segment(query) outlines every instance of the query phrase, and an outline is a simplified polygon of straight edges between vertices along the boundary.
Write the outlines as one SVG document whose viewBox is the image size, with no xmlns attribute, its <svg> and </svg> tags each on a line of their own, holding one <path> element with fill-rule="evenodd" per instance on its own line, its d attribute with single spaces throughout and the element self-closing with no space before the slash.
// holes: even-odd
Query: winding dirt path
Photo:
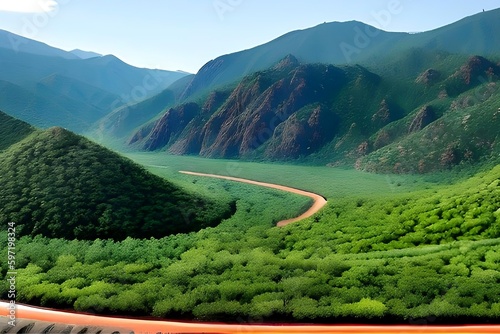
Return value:
<svg viewBox="0 0 500 334">
<path fill-rule="evenodd" d="M 300 195 L 310 197 L 314 202 L 312 206 L 305 212 L 301 215 L 295 218 L 290 219 L 281 221 L 277 223 L 277 227 L 282 227 L 287 225 L 310 217 L 316 213 L 326 205 L 327 201 L 323 196 L 310 192 L 305 191 L 298 189 L 285 186 L 262 182 L 228 176 L 224 176 L 213 174 L 198 173 L 196 172 L 180 171 L 180 173 L 189 175 L 215 178 L 239 182 L 270 188 L 276 189 Z"/>
</svg>

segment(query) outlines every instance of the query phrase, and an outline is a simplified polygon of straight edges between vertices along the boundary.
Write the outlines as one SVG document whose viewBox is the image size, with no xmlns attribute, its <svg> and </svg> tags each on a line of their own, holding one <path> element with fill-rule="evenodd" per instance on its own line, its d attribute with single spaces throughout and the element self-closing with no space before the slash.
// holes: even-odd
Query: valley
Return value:
<svg viewBox="0 0 500 334">
<path fill-rule="evenodd" d="M 228 180 L 238 182 L 246 183 L 269 188 L 276 189 L 311 198 L 313 202 L 312 206 L 308 210 L 297 217 L 281 221 L 277 223 L 277 227 L 282 227 L 302 220 L 308 218 L 312 216 L 322 209 L 327 203 L 326 199 L 320 195 L 280 185 L 259 182 L 251 180 L 231 177 L 227 176 L 223 176 L 212 174 L 207 174 L 184 171 L 180 171 L 180 173 L 194 176 L 198 176 L 215 178 Z"/>
<path fill-rule="evenodd" d="M 260 46 L 218 57 L 206 63 L 196 74 L 134 67 L 114 56 L 76 50 L 68 52 L 0 30 L 0 226 L 15 226 L 15 238 L 7 228 L 0 228 L 0 257 L 0 276 L 6 278 L 15 269 L 15 300 L 29 320 L 67 319 L 65 314 L 48 313 L 44 318 L 33 315 L 27 305 L 98 315 L 115 326 L 117 317 L 128 317 L 135 331 L 144 330 L 134 317 L 177 321 L 170 330 L 204 330 L 208 332 L 231 332 L 238 323 L 248 332 L 305 331 L 293 324 L 316 324 L 310 332 L 327 332 L 331 329 L 378 332 L 381 325 L 441 325 L 498 324 L 500 320 L 500 37 L 500 9 L 476 14 L 438 29 L 416 34 L 382 31 L 357 21 L 325 23 L 308 29 L 293 31 Z M 367 47 L 347 57 L 340 47 L 355 39 L 361 29 L 377 32 Z M 0 284 L 0 300 L 8 302 L 11 286 L 5 278 Z M 5 261 L 15 249 L 15 268 Z M 205 329 L 205 322 L 230 324 Z M 343 324 L 358 324 L 366 327 L 344 328 Z M 19 41 L 21 49 L 14 49 L 11 40 Z"/>
</svg>

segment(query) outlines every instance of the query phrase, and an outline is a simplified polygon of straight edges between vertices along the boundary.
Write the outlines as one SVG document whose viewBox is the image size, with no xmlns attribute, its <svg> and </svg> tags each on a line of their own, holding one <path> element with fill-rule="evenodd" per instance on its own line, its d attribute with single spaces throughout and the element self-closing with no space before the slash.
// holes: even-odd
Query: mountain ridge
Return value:
<svg viewBox="0 0 500 334">
<path fill-rule="evenodd" d="M 430 60 L 420 64 L 411 71 L 398 71 L 394 74 L 375 73 L 360 65 L 339 67 L 325 64 L 302 64 L 294 57 L 289 55 L 269 69 L 247 76 L 234 87 L 216 91 L 197 102 L 189 102 L 171 107 L 161 116 L 143 126 L 130 137 L 129 146 L 149 151 L 166 150 L 174 154 L 192 154 L 210 158 L 234 158 L 287 161 L 318 161 L 332 165 L 339 163 L 373 171 L 430 172 L 468 161 L 477 161 L 492 154 L 494 150 L 477 150 L 472 147 L 481 143 L 478 137 L 450 125 L 459 122 L 451 111 L 474 108 L 478 105 L 488 105 L 500 98 L 497 88 L 500 66 L 481 56 L 468 57 L 416 49 L 392 60 L 396 64 L 412 63 L 417 58 L 423 57 Z M 429 160 L 426 166 L 413 159 L 401 160 L 403 156 L 398 156 L 396 148 L 405 141 L 407 147 L 409 138 L 425 136 L 432 127 L 442 128 L 441 123 L 454 130 L 434 143 L 435 155 L 431 157 L 420 151 L 412 154 L 422 161 Z M 482 132 L 492 145 L 496 143 L 495 134 L 483 129 L 496 123 L 487 110 L 474 112 L 481 116 L 469 118 L 478 123 L 475 129 Z M 456 158 L 447 163 L 443 162 L 451 147 L 457 147 L 456 141 L 462 142 L 460 152 L 453 153 Z M 483 99 L 472 101 L 476 88 L 489 92 Z M 393 150 L 392 159 L 385 160 L 379 155 L 389 149 Z M 383 159 L 381 164 L 374 163 L 374 159 Z M 412 153 L 416 148 L 410 144 Z"/>
<path fill-rule="evenodd" d="M 380 58 L 392 51 L 399 51 L 405 48 L 416 47 L 453 52 L 466 50 L 468 55 L 479 54 L 487 56 L 491 55 L 490 49 L 496 53 L 500 52 L 500 37 L 490 32 L 500 30 L 500 9 L 490 11 L 473 15 L 446 26 L 429 31 L 416 34 L 401 32 L 387 32 L 358 21 L 334 22 L 320 24 L 314 27 L 290 32 L 261 45 L 248 49 L 224 55 L 208 62 L 200 69 L 190 86 L 186 90 L 183 96 L 187 97 L 201 93 L 208 89 L 214 89 L 240 79 L 253 72 L 263 70 L 275 63 L 288 54 L 294 54 L 301 62 L 312 63 L 319 62 L 337 65 L 359 63 L 366 66 L 371 63 L 373 58 Z M 477 33 L 477 26 L 487 25 L 489 27 L 481 29 L 488 38 L 472 38 L 464 39 L 467 43 L 463 43 L 462 39 L 450 38 L 445 34 L 448 30 L 461 28 L 468 33 L 464 36 L 471 36 L 471 31 Z M 486 46 L 475 42 L 479 40 L 489 40 Z M 449 41 L 448 45 L 442 41 Z"/>
<path fill-rule="evenodd" d="M 112 55 L 86 59 L 81 59 L 73 55 L 65 58 L 70 53 L 33 41 L 34 45 L 39 46 L 42 50 L 35 48 L 32 52 L 16 51 L 11 48 L 0 48 L 0 81 L 7 82 L 12 85 L 9 89 L 18 91 L 12 97 L 6 96 L 0 101 L 3 110 L 12 115 L 40 127 L 61 126 L 82 133 L 86 130 L 96 121 L 120 106 L 132 102 L 137 102 L 155 95 L 165 89 L 172 83 L 185 76 L 185 73 L 136 68 L 129 65 Z M 65 84 L 52 85 L 49 78 L 60 78 L 52 83 L 64 80 Z M 40 118 L 39 114 L 46 114 L 45 120 Z M 72 115 L 76 121 L 73 125 L 71 121 Z M 26 49 L 31 45 L 27 40 Z M 21 103 L 21 101 L 30 101 L 30 103 Z M 38 105 L 36 101 L 45 101 Z"/>
</svg>

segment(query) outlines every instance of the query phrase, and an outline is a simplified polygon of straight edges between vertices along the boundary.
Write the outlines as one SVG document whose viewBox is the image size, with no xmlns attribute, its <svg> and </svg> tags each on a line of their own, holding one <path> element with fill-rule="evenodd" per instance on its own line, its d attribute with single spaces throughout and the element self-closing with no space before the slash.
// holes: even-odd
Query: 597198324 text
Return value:
<svg viewBox="0 0 500 334">
<path fill-rule="evenodd" d="M 7 253 L 8 272 L 6 277 L 8 284 L 9 288 L 8 293 L 9 302 L 8 307 L 8 324 L 13 327 L 16 325 L 16 280 L 17 276 L 16 267 L 16 224 L 13 222 L 8 222 L 8 255 Z"/>
</svg>

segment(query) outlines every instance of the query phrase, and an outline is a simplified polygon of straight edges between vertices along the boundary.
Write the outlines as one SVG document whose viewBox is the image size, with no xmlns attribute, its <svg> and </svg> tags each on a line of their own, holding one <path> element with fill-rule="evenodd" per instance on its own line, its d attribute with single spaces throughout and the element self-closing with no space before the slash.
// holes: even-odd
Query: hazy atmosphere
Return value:
<svg viewBox="0 0 500 334">
<path fill-rule="evenodd" d="M 332 0 L 292 1 L 278 0 L 274 1 L 258 0 L 201 0 L 197 1 L 167 0 L 0 0 L 0 28 L 68 51 L 77 48 L 102 54 L 113 54 L 134 66 L 172 70 L 181 70 L 194 73 L 208 61 L 220 55 L 250 48 L 262 44 L 290 31 L 312 27 L 325 22 L 358 20 L 387 31 L 420 32 L 434 29 L 473 14 L 500 6 L 500 0 L 469 1 L 465 0 L 358 0 L 348 1 Z"/>
</svg>

